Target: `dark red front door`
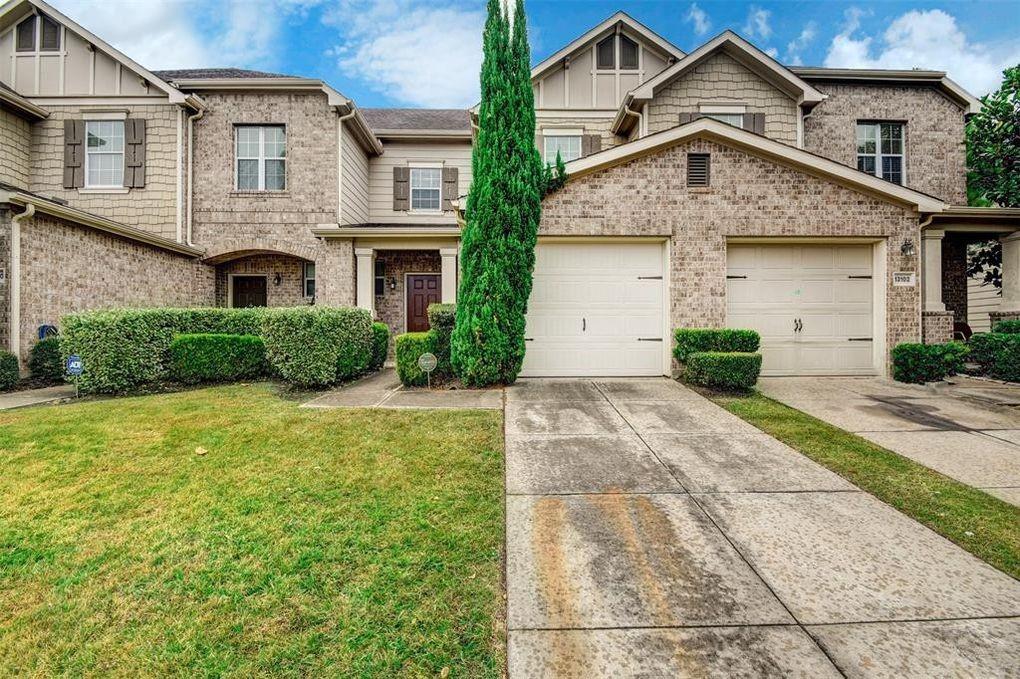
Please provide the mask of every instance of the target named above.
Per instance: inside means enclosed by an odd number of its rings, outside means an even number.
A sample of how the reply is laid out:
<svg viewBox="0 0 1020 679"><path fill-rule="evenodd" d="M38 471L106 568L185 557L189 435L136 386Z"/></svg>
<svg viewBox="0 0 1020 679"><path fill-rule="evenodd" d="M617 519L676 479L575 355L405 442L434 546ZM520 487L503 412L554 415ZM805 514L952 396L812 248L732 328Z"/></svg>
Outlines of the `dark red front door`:
<svg viewBox="0 0 1020 679"><path fill-rule="evenodd" d="M233 297L232 306L236 308L259 307L267 307L267 282L265 276L234 276L232 282Z"/></svg>
<svg viewBox="0 0 1020 679"><path fill-rule="evenodd" d="M416 332L427 331L429 327L427 312L428 305L441 302L440 274L413 274L407 276L407 307L406 312L408 332Z"/></svg>

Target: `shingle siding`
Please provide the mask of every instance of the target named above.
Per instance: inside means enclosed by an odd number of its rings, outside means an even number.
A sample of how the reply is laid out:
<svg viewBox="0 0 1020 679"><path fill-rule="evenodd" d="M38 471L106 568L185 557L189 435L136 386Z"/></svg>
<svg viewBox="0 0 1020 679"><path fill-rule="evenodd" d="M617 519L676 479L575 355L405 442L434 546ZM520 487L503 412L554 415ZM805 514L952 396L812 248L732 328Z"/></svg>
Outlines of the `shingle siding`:
<svg viewBox="0 0 1020 679"><path fill-rule="evenodd" d="M5 109L0 108L0 182L4 182L26 190L29 184L31 135L31 124L26 120Z"/></svg>
<svg viewBox="0 0 1020 679"><path fill-rule="evenodd" d="M899 86L814 82L815 87L827 95L827 99L816 106L804 122L805 149L856 168L856 121L905 121L906 167L906 184L912 188L930 194L954 204L966 205L966 159L964 110L931 86Z"/></svg>

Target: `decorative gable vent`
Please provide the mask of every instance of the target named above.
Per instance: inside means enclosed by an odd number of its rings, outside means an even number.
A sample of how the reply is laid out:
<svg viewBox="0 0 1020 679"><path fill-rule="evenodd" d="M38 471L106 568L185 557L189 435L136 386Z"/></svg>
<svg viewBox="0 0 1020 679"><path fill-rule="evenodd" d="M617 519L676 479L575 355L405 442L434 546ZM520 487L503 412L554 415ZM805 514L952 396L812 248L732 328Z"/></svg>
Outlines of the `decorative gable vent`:
<svg viewBox="0 0 1020 679"><path fill-rule="evenodd" d="M687 187L706 187L710 185L710 154L704 153L689 153L687 156Z"/></svg>

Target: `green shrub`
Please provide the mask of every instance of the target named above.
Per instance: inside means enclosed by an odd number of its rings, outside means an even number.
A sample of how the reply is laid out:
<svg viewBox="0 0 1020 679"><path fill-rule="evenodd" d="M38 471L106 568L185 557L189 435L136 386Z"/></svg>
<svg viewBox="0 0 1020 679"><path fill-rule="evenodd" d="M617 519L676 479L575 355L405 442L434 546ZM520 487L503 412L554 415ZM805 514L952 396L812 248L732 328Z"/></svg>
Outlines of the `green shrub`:
<svg viewBox="0 0 1020 679"><path fill-rule="evenodd" d="M431 332L415 332L397 335L395 339L395 346L396 368L399 379L405 386L422 386L428 383L428 376L418 368L418 360L421 355L428 352L434 353L433 348L433 336Z"/></svg>
<svg viewBox="0 0 1020 679"><path fill-rule="evenodd" d="M387 356L390 333L389 327L385 323L377 322L372 323L372 353L369 367L373 370L379 370L384 364Z"/></svg>
<svg viewBox="0 0 1020 679"><path fill-rule="evenodd" d="M674 336L676 343L674 350L674 355L678 362L685 363L690 354L698 352L730 352L753 353L759 349L760 337L756 331L743 329L722 329L680 328L675 331Z"/></svg>
<svg viewBox="0 0 1020 679"><path fill-rule="evenodd" d="M1002 320L995 324L994 328L991 330L995 333L1010 334L1020 334L1020 320Z"/></svg>
<svg viewBox="0 0 1020 679"><path fill-rule="evenodd" d="M433 378L446 378L452 374L451 357L451 341L455 323L456 304L431 304L427 311L432 337L432 352L437 356L437 367L433 374Z"/></svg>
<svg viewBox="0 0 1020 679"><path fill-rule="evenodd" d="M963 370L963 361L968 352L967 347L958 342L951 342L946 344L928 344L906 343L898 345L892 350L893 368L893 378L901 382L922 384L941 380L950 375L955 374Z"/></svg>
<svg viewBox="0 0 1020 679"><path fill-rule="evenodd" d="M996 333L1002 338L996 345L994 358L990 366L989 373L991 377L1012 382L1020 382L1020 334L1010 334Z"/></svg>
<svg viewBox="0 0 1020 679"><path fill-rule="evenodd" d="M738 352L694 352L686 356L684 376L686 381L703 386L732 391L746 391L753 387L757 380L761 370L762 358L760 353Z"/></svg>
<svg viewBox="0 0 1020 679"><path fill-rule="evenodd" d="M0 392L12 389L18 382L20 378L18 358L13 354L6 351L0 350Z"/></svg>
<svg viewBox="0 0 1020 679"><path fill-rule="evenodd" d="M264 342L260 337L249 335L215 334L183 334L173 338L170 348L171 377L177 381L188 384L207 382L218 382L257 378L268 373Z"/></svg>
<svg viewBox="0 0 1020 679"><path fill-rule="evenodd" d="M37 341L31 349L28 363L31 376L37 379L55 382L63 380L65 370L65 365L61 355L59 336L52 336Z"/></svg>
<svg viewBox="0 0 1020 679"><path fill-rule="evenodd" d="M978 364L983 372L988 372L991 366L994 361L997 348L1003 341L1006 335L999 333L974 333L968 342L968 346L970 351L969 357L973 362Z"/></svg>
<svg viewBox="0 0 1020 679"><path fill-rule="evenodd" d="M272 367L286 380L301 386L324 386L359 375L367 369L371 360L373 336L371 315L365 309L316 307L306 307L270 309L264 317L262 327L267 357Z"/></svg>

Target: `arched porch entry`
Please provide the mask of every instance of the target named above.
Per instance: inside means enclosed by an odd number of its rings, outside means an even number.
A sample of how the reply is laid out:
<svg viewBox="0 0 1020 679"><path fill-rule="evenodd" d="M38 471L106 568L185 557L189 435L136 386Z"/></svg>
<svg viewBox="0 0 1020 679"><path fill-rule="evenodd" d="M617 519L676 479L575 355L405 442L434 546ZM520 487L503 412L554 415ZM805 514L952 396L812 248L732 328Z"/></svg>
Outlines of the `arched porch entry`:
<svg viewBox="0 0 1020 679"><path fill-rule="evenodd" d="M310 248L294 248L280 249L256 246L233 250L217 252L207 256L204 261L215 267L215 296L217 307L287 307L313 304L315 300L315 260Z"/></svg>

